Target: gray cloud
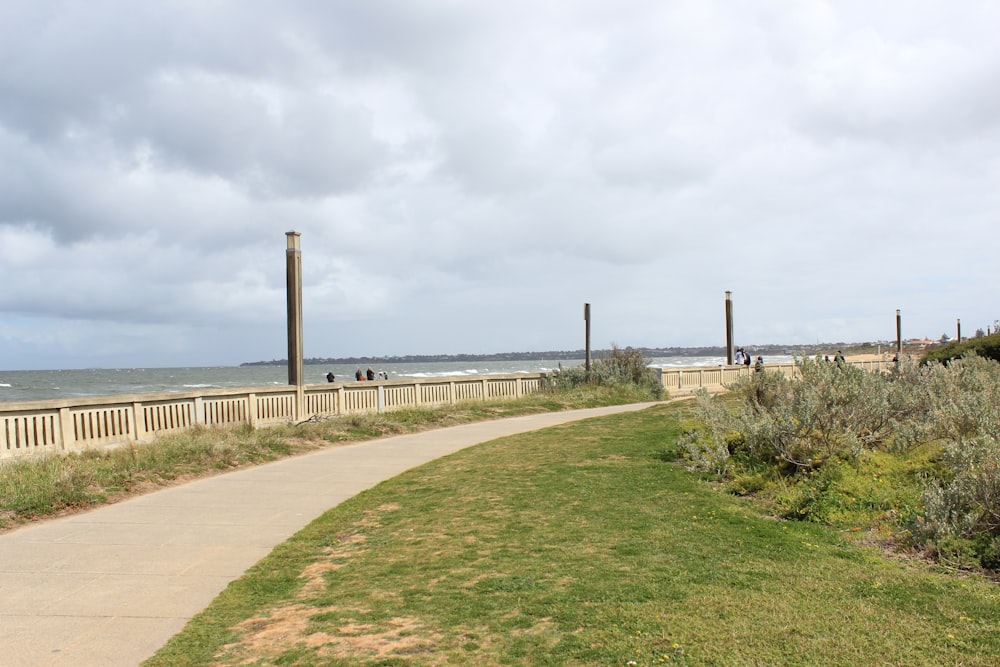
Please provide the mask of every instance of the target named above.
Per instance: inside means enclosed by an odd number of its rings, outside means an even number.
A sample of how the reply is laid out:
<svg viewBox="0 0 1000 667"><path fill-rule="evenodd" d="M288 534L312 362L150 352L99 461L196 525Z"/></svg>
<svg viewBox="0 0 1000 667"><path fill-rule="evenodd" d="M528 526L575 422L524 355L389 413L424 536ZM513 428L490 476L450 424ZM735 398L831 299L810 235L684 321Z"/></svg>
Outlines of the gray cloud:
<svg viewBox="0 0 1000 667"><path fill-rule="evenodd" d="M723 290L735 291L738 334L758 343L893 338L895 308L904 309L908 335L937 337L961 316L968 330L991 322L1000 168L1000 17L988 4L957 10L944 2L821 2L744 6L711 2L629 0L623 3L463 5L439 2L139 3L15 2L0 9L0 287L0 367L229 363L284 356L284 231L302 231L308 355L467 352L578 347L580 304L592 302L598 345L697 345L719 343Z"/></svg>

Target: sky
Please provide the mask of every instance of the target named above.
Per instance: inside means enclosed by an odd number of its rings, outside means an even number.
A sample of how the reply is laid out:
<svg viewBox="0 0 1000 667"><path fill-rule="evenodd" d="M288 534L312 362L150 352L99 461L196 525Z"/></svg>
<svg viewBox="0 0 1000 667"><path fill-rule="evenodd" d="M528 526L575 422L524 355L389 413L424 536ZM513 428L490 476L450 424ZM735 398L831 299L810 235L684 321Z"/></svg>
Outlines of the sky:
<svg viewBox="0 0 1000 667"><path fill-rule="evenodd" d="M584 303L590 303L592 347L725 346L725 291L731 291L736 345L896 340L896 310L900 309L903 338L967 334L995 323L1000 212L1000 1L640 0L554 2L442 0L329 1L175 0L170 2L5 0L0 12L0 370L228 365L287 357L286 231L301 233L305 356L329 357L571 350L585 347Z"/></svg>

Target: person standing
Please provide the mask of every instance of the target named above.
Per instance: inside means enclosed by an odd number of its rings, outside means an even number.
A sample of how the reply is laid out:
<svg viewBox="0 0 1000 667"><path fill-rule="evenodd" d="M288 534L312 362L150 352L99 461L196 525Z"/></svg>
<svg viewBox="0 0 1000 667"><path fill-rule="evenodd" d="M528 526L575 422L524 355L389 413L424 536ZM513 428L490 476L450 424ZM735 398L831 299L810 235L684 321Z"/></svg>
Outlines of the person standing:
<svg viewBox="0 0 1000 667"><path fill-rule="evenodd" d="M356 381L361 381L365 378L364 377L360 368L361 367L357 367L355 375Z"/></svg>
<svg viewBox="0 0 1000 667"><path fill-rule="evenodd" d="M335 382L335 374L331 371L326 374L326 378L329 383L331 383Z"/></svg>
<svg viewBox="0 0 1000 667"><path fill-rule="evenodd" d="M755 373L759 373L763 372L764 368L764 364L762 356L758 356L754 365L754 369Z"/></svg>
<svg viewBox="0 0 1000 667"><path fill-rule="evenodd" d="M366 374L368 382L369 381L374 381L375 379L375 374L372 368L368 367Z"/></svg>

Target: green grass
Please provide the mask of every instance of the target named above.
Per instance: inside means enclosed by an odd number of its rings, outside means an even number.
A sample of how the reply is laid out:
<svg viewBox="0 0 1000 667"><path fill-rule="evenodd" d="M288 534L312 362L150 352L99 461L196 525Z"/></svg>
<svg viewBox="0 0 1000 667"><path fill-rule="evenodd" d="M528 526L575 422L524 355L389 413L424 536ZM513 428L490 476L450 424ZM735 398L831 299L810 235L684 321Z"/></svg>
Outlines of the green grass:
<svg viewBox="0 0 1000 667"><path fill-rule="evenodd" d="M534 413L646 401L651 399L627 388L580 387L571 391L542 392L519 399L487 402L472 401L440 408L396 411L382 414L358 415L259 430L243 427L232 429L196 428L183 433L163 437L150 444L8 461L0 465L0 530L66 512L79 511L189 479L211 475L244 466L255 465L326 446L486 420Z"/></svg>
<svg viewBox="0 0 1000 667"><path fill-rule="evenodd" d="M250 570L146 664L151 665L641 665L994 665L1000 652L1000 589L983 578L950 574L852 543L840 532L811 523L775 520L747 501L724 494L676 464L675 441L690 413L682 404L561 426L483 444L431 463L386 482L329 511Z"/></svg>

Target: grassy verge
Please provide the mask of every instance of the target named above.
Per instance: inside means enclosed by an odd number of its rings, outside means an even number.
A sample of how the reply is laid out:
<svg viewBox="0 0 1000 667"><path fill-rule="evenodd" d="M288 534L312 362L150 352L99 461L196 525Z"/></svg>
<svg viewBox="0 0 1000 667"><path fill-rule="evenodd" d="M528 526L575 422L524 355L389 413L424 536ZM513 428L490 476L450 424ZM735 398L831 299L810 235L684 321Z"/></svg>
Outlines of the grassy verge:
<svg viewBox="0 0 1000 667"><path fill-rule="evenodd" d="M322 447L485 420L541 412L637 402L650 400L628 388L587 387L565 392L545 392L515 400L465 403L437 408L345 417L261 430L199 428L180 434L164 437L151 444L11 461L0 465L0 531L42 518L109 503L182 481L270 461Z"/></svg>
<svg viewBox="0 0 1000 667"><path fill-rule="evenodd" d="M689 408L674 405L563 426L495 441L457 453L390 480L326 513L239 579L146 665L672 665L993 665L1000 654L1000 592L994 584L974 576L962 577L894 559L845 539L842 533L810 523L774 520L748 502L721 493L675 463L677 439Z"/></svg>

